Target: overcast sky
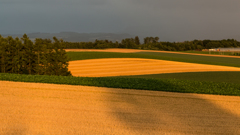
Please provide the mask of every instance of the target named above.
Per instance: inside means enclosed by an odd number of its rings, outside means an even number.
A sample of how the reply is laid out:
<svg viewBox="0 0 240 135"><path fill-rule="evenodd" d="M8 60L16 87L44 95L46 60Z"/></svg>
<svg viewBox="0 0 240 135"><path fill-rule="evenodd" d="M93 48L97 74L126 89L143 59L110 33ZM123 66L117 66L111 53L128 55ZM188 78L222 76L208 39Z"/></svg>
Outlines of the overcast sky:
<svg viewBox="0 0 240 135"><path fill-rule="evenodd" d="M108 32L113 33L128 33L133 35L146 36L158 36L163 41L180 41L198 39L222 39L233 38L240 41L240 0L0 0L0 34L17 34L37 32L43 32L54 33L68 31L83 33Z"/></svg>

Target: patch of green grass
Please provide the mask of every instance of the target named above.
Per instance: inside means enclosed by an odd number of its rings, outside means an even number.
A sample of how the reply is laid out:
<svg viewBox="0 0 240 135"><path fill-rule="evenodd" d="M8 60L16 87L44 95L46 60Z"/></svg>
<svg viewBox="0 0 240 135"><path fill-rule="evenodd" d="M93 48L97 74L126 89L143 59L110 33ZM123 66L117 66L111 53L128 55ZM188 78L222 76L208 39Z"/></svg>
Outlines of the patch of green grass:
<svg viewBox="0 0 240 135"><path fill-rule="evenodd" d="M113 88L132 89L146 90L163 91L173 92L190 93L197 93L208 94L227 95L231 95L240 96L240 84L228 83L213 82L199 81L182 80L172 79L161 79L139 78L129 78L107 77L99 77L95 78L89 77L83 77L61 76L57 76L35 75L26 75L12 74L8 74L0 73L0 80L12 81L23 82L49 83L53 84L57 84L80 85L90 86L107 87Z"/></svg>
<svg viewBox="0 0 240 135"><path fill-rule="evenodd" d="M140 57L140 58L144 57L144 55L132 53L122 53L106 52L67 52L67 54L71 61L78 60L92 59L107 58L136 58Z"/></svg>
<svg viewBox="0 0 240 135"><path fill-rule="evenodd" d="M203 81L221 82L232 83L240 84L240 72L230 71L222 72L196 72L178 73L172 73L160 74L142 75L122 76L124 77L131 78L147 78L164 79L173 79L186 80Z"/></svg>
<svg viewBox="0 0 240 135"><path fill-rule="evenodd" d="M210 64L211 65L220 65L227 66L240 67L240 58L224 57L205 56L197 55L179 54L173 53L154 52L139 52L136 54L148 55L148 57L159 57L159 59L169 60L174 61L186 62L191 63Z"/></svg>
<svg viewBox="0 0 240 135"><path fill-rule="evenodd" d="M189 53L202 54L216 55L232 55L235 53L233 52L213 52L213 51L209 53L208 51L180 51L184 53Z"/></svg>
<svg viewBox="0 0 240 135"><path fill-rule="evenodd" d="M71 61L76 60L94 59L105 58L142 58L153 59L166 60L183 62L194 63L206 64L215 65L231 66L236 67L240 67L240 58L223 57L205 56L196 55L180 54L171 53L153 52L149 52L129 53L123 53L105 52L67 52L67 54Z"/></svg>

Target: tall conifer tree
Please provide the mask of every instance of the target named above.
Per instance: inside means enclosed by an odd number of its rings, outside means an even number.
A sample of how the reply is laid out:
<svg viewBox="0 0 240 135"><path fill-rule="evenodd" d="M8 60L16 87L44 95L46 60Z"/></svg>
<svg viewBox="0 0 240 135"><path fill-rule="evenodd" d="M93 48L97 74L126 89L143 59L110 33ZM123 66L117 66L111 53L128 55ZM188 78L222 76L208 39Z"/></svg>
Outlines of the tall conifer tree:
<svg viewBox="0 0 240 135"><path fill-rule="evenodd" d="M16 69L15 61L16 53L16 44L14 39L10 36L6 38L7 42L6 50L5 50L7 54L7 60L6 58L7 62L7 66L6 67L7 73L14 73Z"/></svg>
<svg viewBox="0 0 240 135"><path fill-rule="evenodd" d="M65 50L64 49L64 43L62 39L60 41L55 37L53 37L54 42L53 44L54 48L54 52L56 52L51 56L54 58L53 65L52 65L54 70L54 74L57 75L70 75L70 72L68 70L68 61L69 61Z"/></svg>
<svg viewBox="0 0 240 135"><path fill-rule="evenodd" d="M47 53L46 48L47 50L46 46L47 46L44 40L42 39L36 38L35 41L34 50L37 56L35 71L36 71L36 74L40 75L44 74L45 70L46 58L45 53Z"/></svg>
<svg viewBox="0 0 240 135"><path fill-rule="evenodd" d="M21 74L22 72L22 66L23 62L22 58L23 52L23 47L22 43L18 37L16 37L15 40L15 45L16 43L15 49L16 53L15 51L14 63L15 63L14 73Z"/></svg>
<svg viewBox="0 0 240 135"><path fill-rule="evenodd" d="M34 68L36 65L36 55L34 51L33 42L28 38L26 34L24 34L22 39L23 43L25 56L23 58L25 63L24 66L26 69L25 73L26 72L28 74L34 74L35 70L34 72Z"/></svg>
<svg viewBox="0 0 240 135"><path fill-rule="evenodd" d="M0 34L0 73L3 72L2 69L3 65L2 60L3 50L2 52L3 44L3 38Z"/></svg>
<svg viewBox="0 0 240 135"><path fill-rule="evenodd" d="M7 71L6 72L7 62L7 43L6 38L0 37L0 53L1 57L0 55L1 71L2 73L6 73Z"/></svg>
<svg viewBox="0 0 240 135"><path fill-rule="evenodd" d="M136 45L140 45L140 41L138 36L136 36L135 39L135 43Z"/></svg>

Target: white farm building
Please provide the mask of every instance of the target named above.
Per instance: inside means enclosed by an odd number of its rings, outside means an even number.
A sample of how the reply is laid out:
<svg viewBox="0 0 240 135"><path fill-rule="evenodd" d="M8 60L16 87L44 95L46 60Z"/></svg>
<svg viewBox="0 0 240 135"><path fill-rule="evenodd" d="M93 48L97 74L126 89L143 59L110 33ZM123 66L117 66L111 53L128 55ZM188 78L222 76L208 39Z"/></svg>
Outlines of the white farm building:
<svg viewBox="0 0 240 135"><path fill-rule="evenodd" d="M209 51L220 52L240 52L240 48L215 48L213 49L209 49Z"/></svg>

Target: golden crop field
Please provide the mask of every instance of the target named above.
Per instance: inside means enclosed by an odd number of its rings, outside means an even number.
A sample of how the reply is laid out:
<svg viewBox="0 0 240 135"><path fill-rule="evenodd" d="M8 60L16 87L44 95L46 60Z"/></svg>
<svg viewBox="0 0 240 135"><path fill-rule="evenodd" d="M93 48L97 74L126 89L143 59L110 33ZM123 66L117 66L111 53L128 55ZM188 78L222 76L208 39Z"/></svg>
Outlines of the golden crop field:
<svg viewBox="0 0 240 135"><path fill-rule="evenodd" d="M151 74L168 73L189 72L215 71L240 71L240 68L223 66L210 65L202 64L187 63L183 62L178 62L162 60L147 59L137 58L107 58L103 59L94 59L86 60L70 61L69 65L69 69L74 76L91 77L96 77L117 76L138 75Z"/></svg>
<svg viewBox="0 0 240 135"><path fill-rule="evenodd" d="M0 135L51 135L55 134L59 135L94 134L129 134L133 135L146 134L209 134L240 134L240 97L232 96L203 95L201 94L188 94L152 91L119 89L81 86L59 85L52 84L30 83L0 81Z"/></svg>

